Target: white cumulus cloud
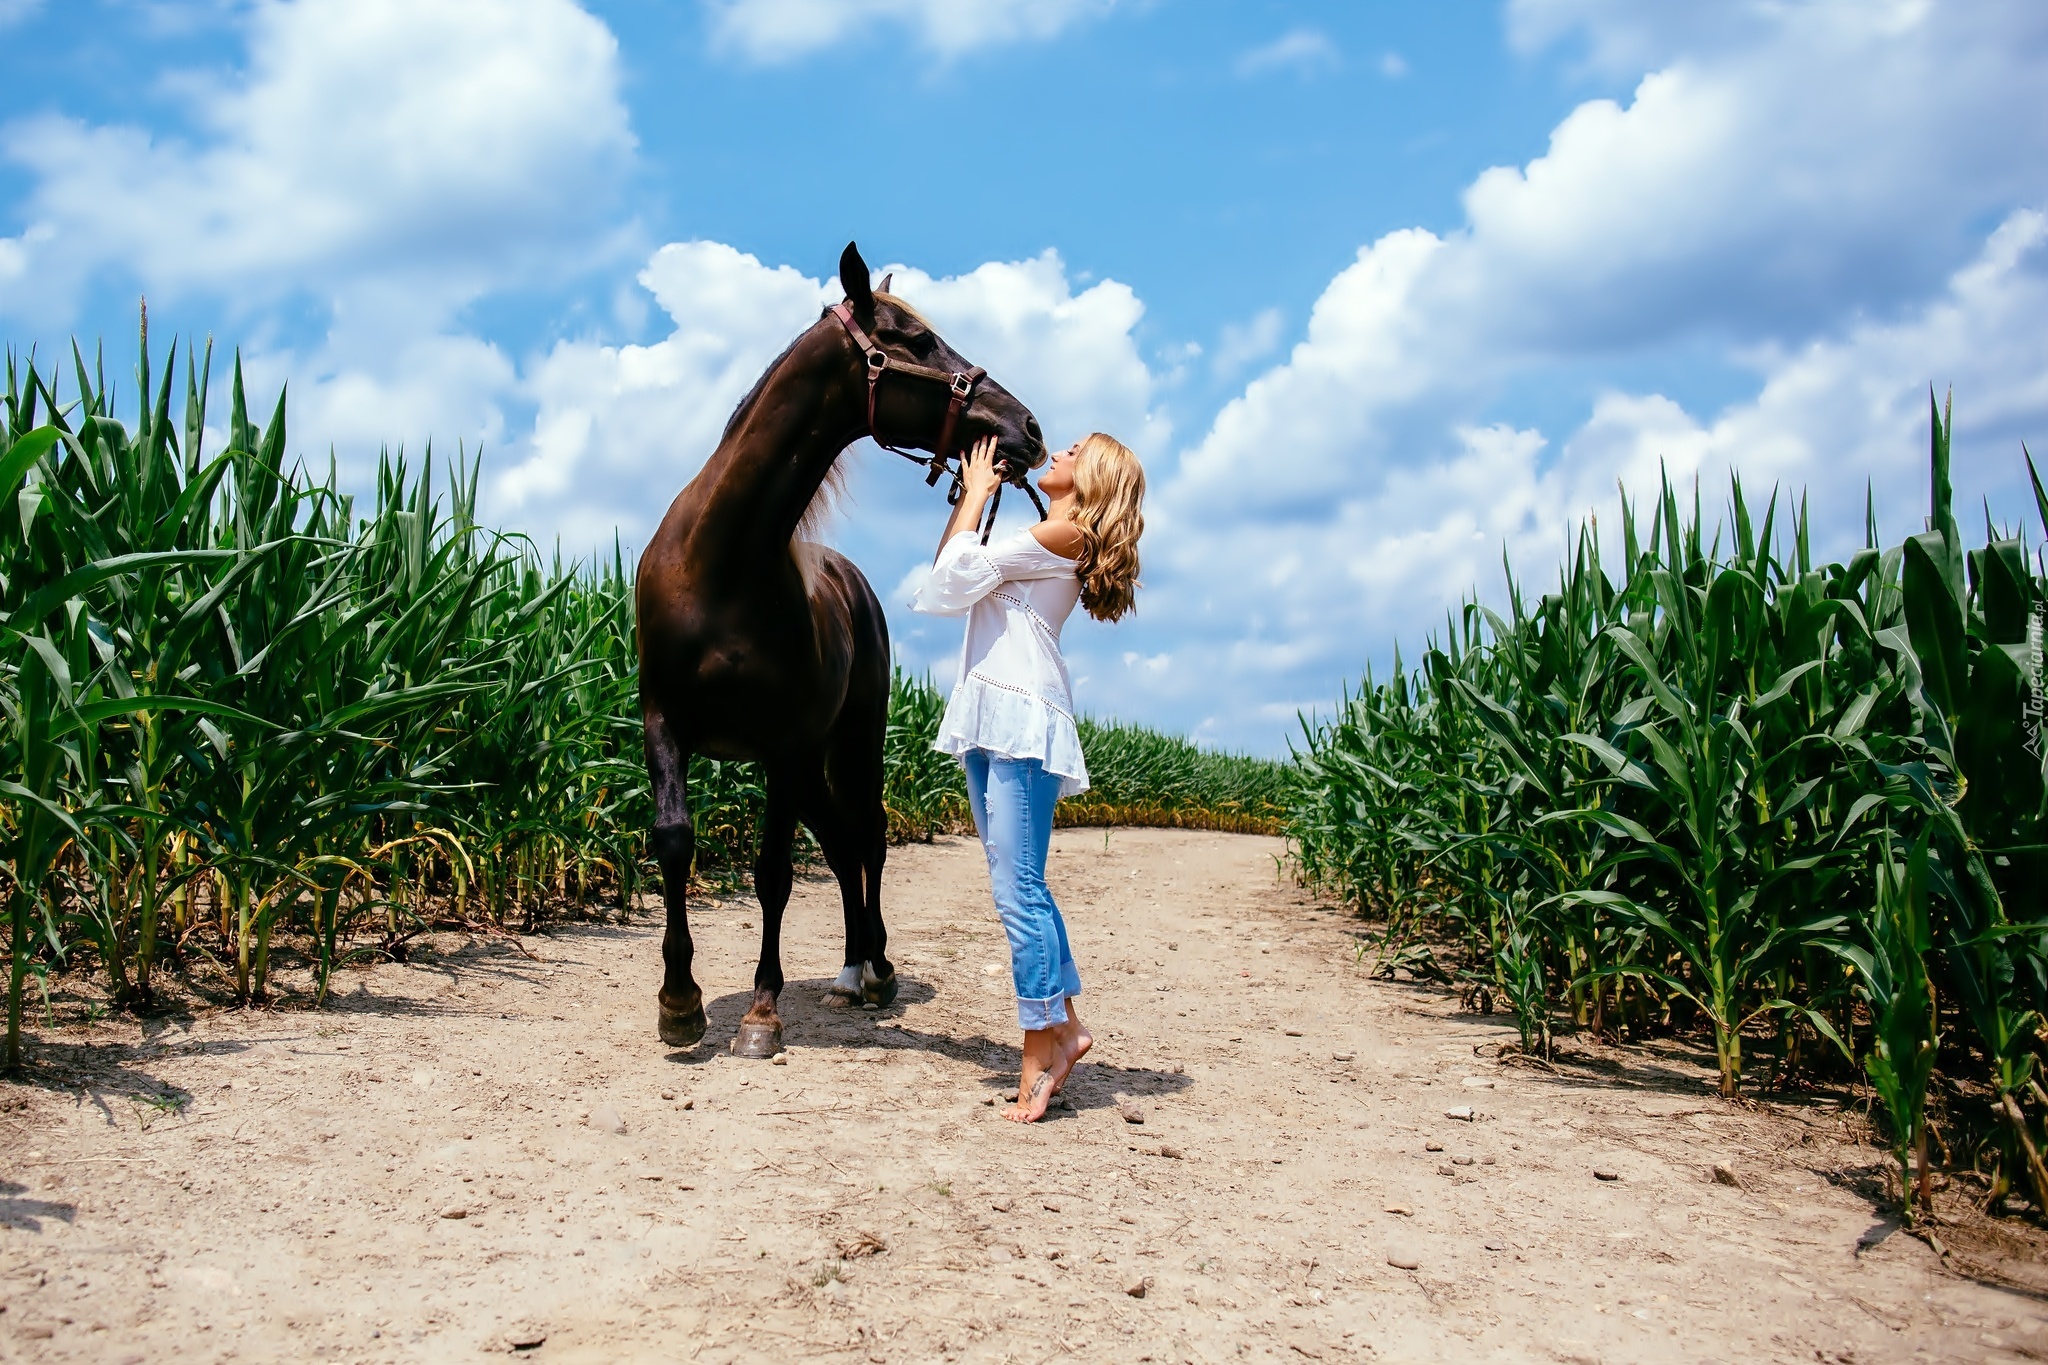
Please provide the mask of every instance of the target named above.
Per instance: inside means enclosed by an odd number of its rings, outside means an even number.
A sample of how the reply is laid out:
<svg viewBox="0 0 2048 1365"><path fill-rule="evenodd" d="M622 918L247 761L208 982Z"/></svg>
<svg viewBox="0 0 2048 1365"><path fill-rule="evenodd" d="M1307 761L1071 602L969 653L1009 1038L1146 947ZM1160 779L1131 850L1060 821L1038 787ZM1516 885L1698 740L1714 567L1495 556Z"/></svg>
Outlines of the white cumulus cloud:
<svg viewBox="0 0 2048 1365"><path fill-rule="evenodd" d="M632 154L634 141L619 93L616 42L607 28L569 0L298 0L256 6L248 19L248 74L239 83L189 77L175 81L199 134L188 142L129 125L94 125L55 114L15 121L0 129L0 151L33 178L22 235L0 241L0 312L64 319L83 280L112 271L157 294L225 293L241 306L295 292L331 296L362 280L405 276L414 311L444 309L565 255L589 255Z"/></svg>
<svg viewBox="0 0 2048 1365"><path fill-rule="evenodd" d="M1444 236L1409 228L1372 242L1326 289L1295 352L1226 407L1186 462L1190 490L1243 483L1245 495L1272 505L1379 478L1391 466L1433 459L1427 435L1447 430L1435 413L1476 408L1505 377L1548 363L1605 359L1716 336L1731 346L1797 346L1835 333L1856 317L1894 315L1929 297L1982 242L1980 222L2048 199L2048 126L2019 116L2033 96L2026 50L2048 32L2048 11L2003 8L2010 34L1985 21L1899 26L1882 6L1858 26L1841 6L1781 7L1760 45L1646 74L1627 107L1603 100L1579 106L1554 130L1548 152L1525 166L1488 169L1466 191L1467 224ZM1986 149L1984 127L2014 134Z"/></svg>
<svg viewBox="0 0 2048 1365"><path fill-rule="evenodd" d="M1266 356L1280 342L1285 317L1277 307L1262 310L1247 322L1226 324L1222 329L1210 364L1217 378L1232 377L1249 364Z"/></svg>
<svg viewBox="0 0 2048 1365"><path fill-rule="evenodd" d="M1592 501L1616 475L1647 493L1661 463L1683 479L1701 475L1710 489L1725 490L1728 473L1740 472L1751 495L1766 495L1770 486L1809 491L1820 549L1839 555L1854 544L1860 532L1866 483L1873 489L1887 542L1919 529L1926 510L1928 400L1954 387L1957 508L1964 518L1986 498L2008 519L2032 512L2019 444L2048 430L2048 334L2038 322L2048 307L2048 215L2024 209L2009 217L1936 297L1904 318L1858 320L1836 335L1760 358L1765 377L1757 395L1708 418L1696 417L1661 395L1613 391L1599 398L1587 422L1569 438L1559 474L1576 482L1574 501Z"/></svg>
<svg viewBox="0 0 2048 1365"><path fill-rule="evenodd" d="M1236 74L1246 77L1258 76L1278 71L1290 71L1303 76L1320 74L1342 65L1340 53L1330 38L1319 30L1305 27L1291 30L1268 42L1244 52L1235 63Z"/></svg>
<svg viewBox="0 0 2048 1365"><path fill-rule="evenodd" d="M890 32L907 31L922 48L945 59L1001 43L1048 39L1080 21L1108 12L1113 0L882 0L707 0L714 46L765 63L788 61L843 42Z"/></svg>

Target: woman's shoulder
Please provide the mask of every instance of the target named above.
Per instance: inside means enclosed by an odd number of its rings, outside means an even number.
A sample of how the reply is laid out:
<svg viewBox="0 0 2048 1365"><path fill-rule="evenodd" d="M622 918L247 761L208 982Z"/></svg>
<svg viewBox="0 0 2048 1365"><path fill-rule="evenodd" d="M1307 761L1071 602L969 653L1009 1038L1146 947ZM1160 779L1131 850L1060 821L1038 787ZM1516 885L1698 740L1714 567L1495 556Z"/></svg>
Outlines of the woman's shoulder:
<svg viewBox="0 0 2048 1365"><path fill-rule="evenodd" d="M1071 522L1064 520L1045 520L1028 529L1027 533L1039 547L1065 560L1078 560L1085 546L1081 530Z"/></svg>
<svg viewBox="0 0 2048 1365"><path fill-rule="evenodd" d="M1074 571L1076 560L1043 543L1038 534L1041 527L1027 527L1007 535L1000 541L988 547L985 552L991 565L1003 578L1021 580L1055 577Z"/></svg>

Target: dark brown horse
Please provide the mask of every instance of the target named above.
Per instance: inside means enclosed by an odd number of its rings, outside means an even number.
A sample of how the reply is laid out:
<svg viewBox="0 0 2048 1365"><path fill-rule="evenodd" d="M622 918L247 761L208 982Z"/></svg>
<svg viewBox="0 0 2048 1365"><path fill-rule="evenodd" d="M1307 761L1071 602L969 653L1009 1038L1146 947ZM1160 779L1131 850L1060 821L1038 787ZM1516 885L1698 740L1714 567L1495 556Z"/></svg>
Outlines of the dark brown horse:
<svg viewBox="0 0 2048 1365"><path fill-rule="evenodd" d="M742 1056L768 1057L781 1048L781 921L792 886L791 842L799 819L811 830L842 891L847 964L833 990L841 1003L887 1004L897 992L879 900L885 850L883 748L892 664L883 610L866 579L846 557L798 538L806 516L844 449L865 434L938 452L993 434L1015 469L1036 465L1046 455L1038 423L1022 404L967 363L903 302L872 289L867 266L850 243L839 264L852 326L829 310L776 360L733 414L715 451L671 506L640 560L636 602L645 747L657 810L651 845L662 867L667 914L657 1026L663 1043L682 1048L700 1041L707 1027L685 903L695 841L685 786L691 754L761 762L768 803L754 876L762 911L762 939L752 1002L732 1047Z"/></svg>

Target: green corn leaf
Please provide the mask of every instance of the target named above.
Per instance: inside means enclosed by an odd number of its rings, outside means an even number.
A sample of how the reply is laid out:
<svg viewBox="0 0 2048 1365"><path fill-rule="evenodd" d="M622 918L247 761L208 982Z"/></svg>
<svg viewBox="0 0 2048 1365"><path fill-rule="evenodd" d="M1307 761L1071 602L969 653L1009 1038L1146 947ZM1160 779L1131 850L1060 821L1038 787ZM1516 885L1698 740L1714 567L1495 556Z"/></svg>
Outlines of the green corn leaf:
<svg viewBox="0 0 2048 1365"><path fill-rule="evenodd" d="M231 720L254 729L279 729L276 725L225 703L196 697L157 694L153 695L118 697L80 705L70 711L66 719L51 729L51 737L56 739L118 719L162 712L179 712Z"/></svg>
<svg viewBox="0 0 2048 1365"><path fill-rule="evenodd" d="M228 758L231 745L229 737L209 719L202 717L199 721L197 727L220 759L224 761Z"/></svg>
<svg viewBox="0 0 2048 1365"><path fill-rule="evenodd" d="M1618 626L1609 628L1605 635L1637 666L1656 701L1674 718L1684 718L1690 711L1666 683L1646 647L1633 631Z"/></svg>
<svg viewBox="0 0 2048 1365"><path fill-rule="evenodd" d="M1970 557L1975 571L1976 604L1982 627L1981 638L1993 644L2020 644L2025 641L2031 600L2033 595L2025 548L2019 540L1992 541Z"/></svg>
<svg viewBox="0 0 2048 1365"><path fill-rule="evenodd" d="M2048 489L2044 489L2042 482L2029 451L2023 442L2022 448L2024 459L2028 470L2031 488L2036 502L2037 514L2041 519L2044 529L2044 534L2048 534Z"/></svg>
<svg viewBox="0 0 2048 1365"><path fill-rule="evenodd" d="M1759 696L1753 708L1760 711L1789 694L1800 679L1823 667L1826 661L1821 658L1804 662L1784 671L1766 692Z"/></svg>
<svg viewBox="0 0 2048 1365"><path fill-rule="evenodd" d="M1860 691L1848 706L1844 707L1830 733L1837 741L1846 741L1856 736L1867 722L1875 707L1879 696L1878 689L1874 683Z"/></svg>
<svg viewBox="0 0 2048 1365"><path fill-rule="evenodd" d="M1667 740L1656 727L1647 726L1638 731L1651 749L1653 760L1664 775L1670 792L1683 794L1688 791L1697 765L1692 762Z"/></svg>
<svg viewBox="0 0 2048 1365"><path fill-rule="evenodd" d="M39 658L56 695L57 705L67 709L72 706L73 686L69 662L54 641L42 634L21 636L23 644ZM50 731L44 730L46 737Z"/></svg>
<svg viewBox="0 0 2048 1365"><path fill-rule="evenodd" d="M1552 823L1590 823L1615 836L1632 839L1648 845L1658 845L1658 839L1639 822L1611 811L1596 807L1548 812L1535 818L1531 823L1537 826Z"/></svg>
<svg viewBox="0 0 2048 1365"><path fill-rule="evenodd" d="M63 604L118 576L157 566L172 566L223 560L232 557L232 551L188 551L142 552L117 556L83 566L66 574L55 582L31 594L2 624L17 631L31 628Z"/></svg>
<svg viewBox="0 0 2048 1365"><path fill-rule="evenodd" d="M1962 610L1937 557L1947 552L1939 534L1931 532L1910 538L1905 544L1904 575L1904 600L1910 641L1921 672L1924 693L1951 724L1967 687L1969 665Z"/></svg>
<svg viewBox="0 0 2048 1365"><path fill-rule="evenodd" d="M1596 736L1568 732L1560 737L1565 742L1578 745L1591 751L1607 765L1611 773L1630 785L1653 792L1659 789L1648 772L1608 742Z"/></svg>
<svg viewBox="0 0 2048 1365"><path fill-rule="evenodd" d="M35 465L61 439L61 430L53 426L45 426L29 432L0 453L0 496L12 496Z"/></svg>
<svg viewBox="0 0 2048 1365"><path fill-rule="evenodd" d="M75 837L81 839L85 838L85 832L71 813L57 802L16 782L0 779L0 793L36 807L56 821Z"/></svg>
<svg viewBox="0 0 2048 1365"><path fill-rule="evenodd" d="M1704 975L1708 969L1702 951L1689 934L1682 931L1659 909L1617 892L1595 889L1569 891L1555 898L1555 903L1566 906L1595 906L1640 922L1659 932L1668 944Z"/></svg>
<svg viewBox="0 0 2048 1365"><path fill-rule="evenodd" d="M1863 977L1867 979L1873 975L1876 969L1869 951L1849 941L1836 939L1821 939L1814 945L1846 961Z"/></svg>

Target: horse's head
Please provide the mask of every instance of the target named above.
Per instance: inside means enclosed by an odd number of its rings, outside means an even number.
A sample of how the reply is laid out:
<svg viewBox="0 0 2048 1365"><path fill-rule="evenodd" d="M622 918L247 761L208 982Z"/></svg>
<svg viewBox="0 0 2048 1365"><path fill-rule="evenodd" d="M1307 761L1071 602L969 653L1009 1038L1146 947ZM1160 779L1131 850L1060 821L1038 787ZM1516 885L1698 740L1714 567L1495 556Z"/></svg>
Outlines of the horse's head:
<svg viewBox="0 0 2048 1365"><path fill-rule="evenodd" d="M892 361L947 374L966 373L974 368L909 305L888 292L888 277L878 291L871 286L869 269L854 243L849 242L840 261L840 279L855 320ZM998 457L1017 478L1046 461L1047 453L1039 423L1031 411L992 378L982 377L974 386L971 400L958 412L950 454L958 454L986 435L998 439ZM952 394L944 382L906 376L900 381L882 383L875 393L875 424L891 441L937 452Z"/></svg>

